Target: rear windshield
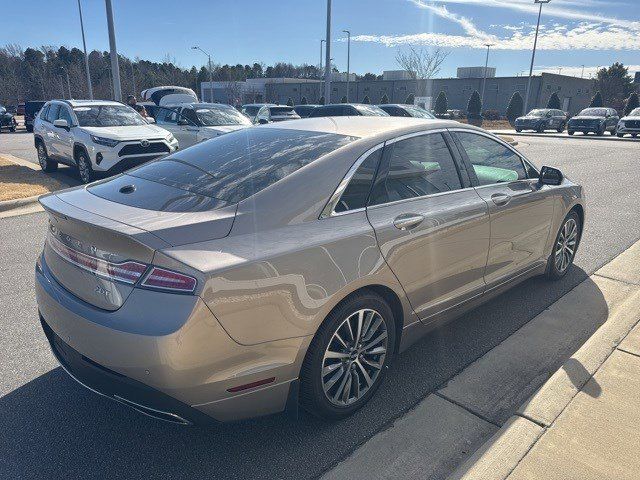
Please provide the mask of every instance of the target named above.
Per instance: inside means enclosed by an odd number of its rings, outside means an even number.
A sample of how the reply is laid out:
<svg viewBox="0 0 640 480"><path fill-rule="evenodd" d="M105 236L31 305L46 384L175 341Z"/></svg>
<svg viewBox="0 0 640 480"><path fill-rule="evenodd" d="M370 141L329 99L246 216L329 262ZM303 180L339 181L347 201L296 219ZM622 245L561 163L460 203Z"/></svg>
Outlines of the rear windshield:
<svg viewBox="0 0 640 480"><path fill-rule="evenodd" d="M356 137L320 132L303 131L290 129L260 128L251 128L227 134L199 144L160 160L146 164L127 173L133 176L172 186L186 191L217 199L227 204L236 203L264 189L317 159L353 141Z"/></svg>
<svg viewBox="0 0 640 480"><path fill-rule="evenodd" d="M389 114L380 108L376 106L370 105L353 105L362 115L367 116L389 116Z"/></svg>
<svg viewBox="0 0 640 480"><path fill-rule="evenodd" d="M270 107L271 115L290 115L294 116L297 115L293 107Z"/></svg>

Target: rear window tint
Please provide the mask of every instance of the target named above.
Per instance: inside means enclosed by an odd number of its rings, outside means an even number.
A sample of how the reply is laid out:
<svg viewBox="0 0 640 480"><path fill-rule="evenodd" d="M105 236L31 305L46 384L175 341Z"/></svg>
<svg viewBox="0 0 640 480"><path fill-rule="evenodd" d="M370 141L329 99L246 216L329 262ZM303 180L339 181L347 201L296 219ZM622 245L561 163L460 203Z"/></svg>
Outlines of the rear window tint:
<svg viewBox="0 0 640 480"><path fill-rule="evenodd" d="M353 141L356 137L320 132L303 131L290 129L260 128L251 128L224 135L159 160L129 171L128 174L220 200L226 203L236 203L264 189L317 159Z"/></svg>

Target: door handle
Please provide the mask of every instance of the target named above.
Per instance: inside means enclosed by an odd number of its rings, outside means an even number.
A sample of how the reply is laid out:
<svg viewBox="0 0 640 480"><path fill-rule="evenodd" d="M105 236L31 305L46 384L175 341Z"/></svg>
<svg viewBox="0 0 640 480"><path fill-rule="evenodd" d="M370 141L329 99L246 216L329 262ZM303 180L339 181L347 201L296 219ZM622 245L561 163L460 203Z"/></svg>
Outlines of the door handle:
<svg viewBox="0 0 640 480"><path fill-rule="evenodd" d="M393 222L394 226L400 230L407 230L416 227L424 221L424 216L417 214L402 214L395 218Z"/></svg>
<svg viewBox="0 0 640 480"><path fill-rule="evenodd" d="M491 194L491 199L495 205L499 206L503 206L508 204L510 201L512 197L510 195L504 194L493 194L492 196Z"/></svg>

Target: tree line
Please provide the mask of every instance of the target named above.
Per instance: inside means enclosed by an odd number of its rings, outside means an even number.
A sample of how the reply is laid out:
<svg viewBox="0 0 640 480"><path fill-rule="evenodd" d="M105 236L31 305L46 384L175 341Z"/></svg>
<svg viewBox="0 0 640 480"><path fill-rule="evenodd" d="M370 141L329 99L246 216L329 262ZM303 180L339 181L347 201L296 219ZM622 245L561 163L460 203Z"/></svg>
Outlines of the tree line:
<svg viewBox="0 0 640 480"><path fill-rule="evenodd" d="M89 94L86 79L83 51L77 48L46 46L24 49L14 43L0 48L0 104L10 105L27 100L48 100L54 98L88 98ZM161 63L137 58L132 59L120 54L119 63L121 83L123 95L138 94L144 89L161 85L176 85L188 87L199 93L199 83L209 81L209 72L206 66L185 68L176 65L176 61L167 55ZM249 78L291 77L309 79L319 79L322 73L317 65L280 62L267 66L262 63L256 62L251 65L228 65L212 64L213 81L243 81ZM89 52L89 63L94 97L100 99L112 99L111 63L108 51L94 51ZM368 73L358 78L366 80L381 78L374 74Z"/></svg>

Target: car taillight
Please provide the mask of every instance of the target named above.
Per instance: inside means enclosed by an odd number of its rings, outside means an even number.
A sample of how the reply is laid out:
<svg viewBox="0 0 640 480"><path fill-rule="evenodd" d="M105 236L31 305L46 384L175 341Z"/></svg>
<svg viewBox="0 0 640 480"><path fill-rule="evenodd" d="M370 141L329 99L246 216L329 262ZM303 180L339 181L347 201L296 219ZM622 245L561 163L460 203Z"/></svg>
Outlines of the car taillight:
<svg viewBox="0 0 640 480"><path fill-rule="evenodd" d="M191 293L195 290L197 282L193 277L158 267L152 267L150 272L146 275L141 284L141 286L153 289L167 291L187 293Z"/></svg>
<svg viewBox="0 0 640 480"><path fill-rule="evenodd" d="M114 263L95 257L89 255L69 247L64 244L54 236L50 236L50 244L53 250L64 259L84 270L96 275L96 276L110 280L117 281L129 284L135 284L147 269L147 265L133 261L127 261L119 263Z"/></svg>

